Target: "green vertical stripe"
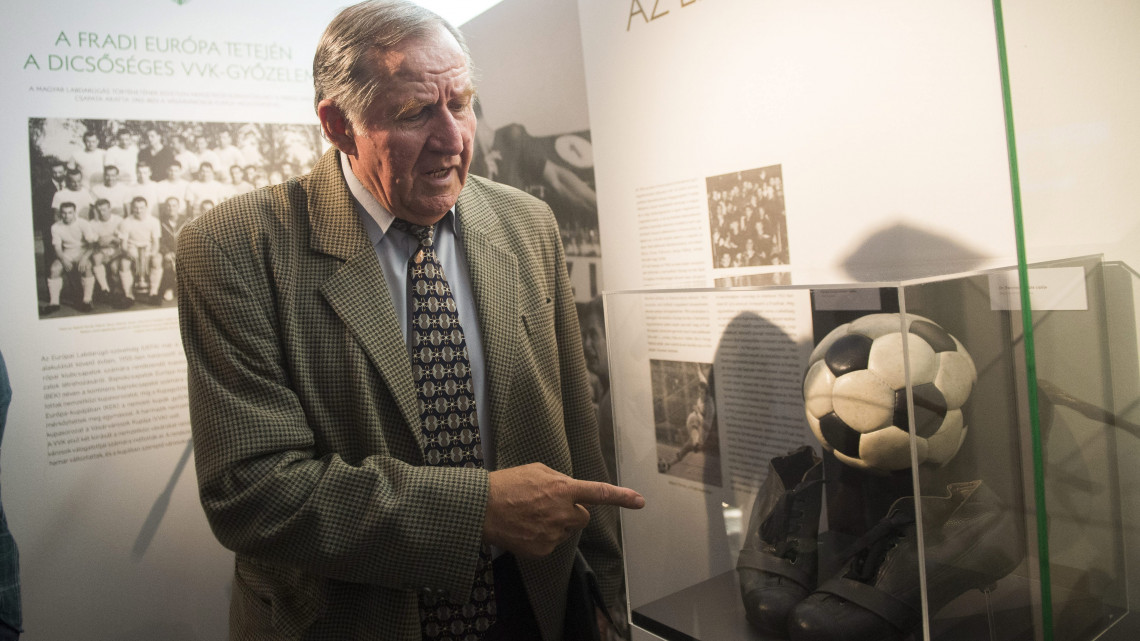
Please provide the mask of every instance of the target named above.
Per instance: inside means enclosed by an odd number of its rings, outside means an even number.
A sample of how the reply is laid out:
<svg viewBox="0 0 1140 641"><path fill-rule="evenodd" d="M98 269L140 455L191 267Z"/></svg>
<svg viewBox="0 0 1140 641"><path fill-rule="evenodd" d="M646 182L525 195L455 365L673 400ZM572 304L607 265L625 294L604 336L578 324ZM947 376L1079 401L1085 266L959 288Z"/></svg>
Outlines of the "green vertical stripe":
<svg viewBox="0 0 1140 641"><path fill-rule="evenodd" d="M1053 641L1053 622L1047 518L1044 478L1045 472L1039 409L1032 312L1030 304L1028 272L1015 132L1001 0L993 0L995 27L997 40L1008 153L1020 288L1021 311L1023 331L1032 450L1038 550L1041 587L1043 636L1044 641Z"/></svg>

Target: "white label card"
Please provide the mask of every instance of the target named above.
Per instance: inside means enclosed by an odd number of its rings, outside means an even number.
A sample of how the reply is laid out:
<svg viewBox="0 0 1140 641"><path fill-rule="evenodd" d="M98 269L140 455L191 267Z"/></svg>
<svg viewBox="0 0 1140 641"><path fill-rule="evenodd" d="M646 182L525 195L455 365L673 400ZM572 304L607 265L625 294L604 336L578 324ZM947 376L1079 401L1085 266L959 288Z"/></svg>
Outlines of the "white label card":
<svg viewBox="0 0 1140 641"><path fill-rule="evenodd" d="M857 289L822 289L814 291L815 309L820 310L826 310L830 311L845 310L857 311L864 310L881 310L881 304L880 290L876 288L861 288Z"/></svg>
<svg viewBox="0 0 1140 641"><path fill-rule="evenodd" d="M1028 275L1030 306L1035 311L1088 310L1085 276L1083 267L1031 268ZM989 276L991 310L1021 310L1020 290L1018 273L1015 269Z"/></svg>

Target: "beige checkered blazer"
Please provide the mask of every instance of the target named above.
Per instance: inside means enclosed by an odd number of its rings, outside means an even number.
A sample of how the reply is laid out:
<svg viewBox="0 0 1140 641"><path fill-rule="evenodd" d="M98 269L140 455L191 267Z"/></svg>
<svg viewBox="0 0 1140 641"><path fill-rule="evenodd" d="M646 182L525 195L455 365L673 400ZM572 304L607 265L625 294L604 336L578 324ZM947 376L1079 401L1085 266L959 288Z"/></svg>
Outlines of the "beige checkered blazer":
<svg viewBox="0 0 1140 641"><path fill-rule="evenodd" d="M422 436L409 356L375 253L358 218L333 149L305 176L225 202L180 232L177 259L181 332L188 362L190 406L201 501L218 540L237 554L230 618L232 639L420 640L417 593L440 590L465 599L475 571L487 492L486 471L424 467ZM471 176L459 199L458 212L485 348L490 418L499 468L538 461L579 479L605 479L580 341L580 334L558 232L548 206L518 191ZM621 573L613 509L594 509L590 528L546 558L519 564L546 641L560 638L567 582L576 544L600 575L607 594L615 596Z"/></svg>

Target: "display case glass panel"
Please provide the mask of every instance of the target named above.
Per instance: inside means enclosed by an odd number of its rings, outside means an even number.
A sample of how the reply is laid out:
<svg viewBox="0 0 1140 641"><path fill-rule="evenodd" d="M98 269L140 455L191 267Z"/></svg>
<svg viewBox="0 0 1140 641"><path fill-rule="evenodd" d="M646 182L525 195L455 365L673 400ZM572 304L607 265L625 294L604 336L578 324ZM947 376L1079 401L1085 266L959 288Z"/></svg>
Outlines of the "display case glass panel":
<svg viewBox="0 0 1140 641"><path fill-rule="evenodd" d="M1135 62L1140 43L1134 36L1140 25L1140 7L1131 2L1105 2L1078 6L1058 1L993 0L1003 86L1014 214L1023 294L1021 343L1024 350L1028 412L1035 462L1044 639L1071 639L1105 627L1103 638L1140 639L1140 589L1135 578L1140 568L1140 485L1140 377L1136 372L1138 303L1135 270L1140 263L1140 218L1135 215L1140 189L1134 177L1140 168L1140 132L1134 115L1140 103ZM1077 254L1100 256L1097 268L1086 271L1089 310L1100 304L1100 315L1038 304L1030 295L1050 286L1057 271L1031 267ZM1109 471L1116 484L1100 482Z"/></svg>

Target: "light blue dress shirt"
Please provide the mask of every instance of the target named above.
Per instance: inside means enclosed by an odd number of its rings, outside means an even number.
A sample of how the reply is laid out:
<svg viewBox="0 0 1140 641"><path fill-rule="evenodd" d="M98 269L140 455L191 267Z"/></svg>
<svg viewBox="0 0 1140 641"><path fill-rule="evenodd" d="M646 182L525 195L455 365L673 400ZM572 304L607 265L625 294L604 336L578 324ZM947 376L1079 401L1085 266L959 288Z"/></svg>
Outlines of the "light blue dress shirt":
<svg viewBox="0 0 1140 641"><path fill-rule="evenodd" d="M433 243L456 302L458 314L467 345L484 457L484 468L494 470L493 430L489 424L490 415L485 380L484 355L478 318L467 261L463 249L461 225L453 208L436 226ZM407 288L407 264L418 247L418 241L409 235L390 226L395 217L370 193L353 173L347 158L343 153L338 153L347 186L355 202L357 212L379 260L411 359L411 339L408 332L409 314L409 298Z"/></svg>

